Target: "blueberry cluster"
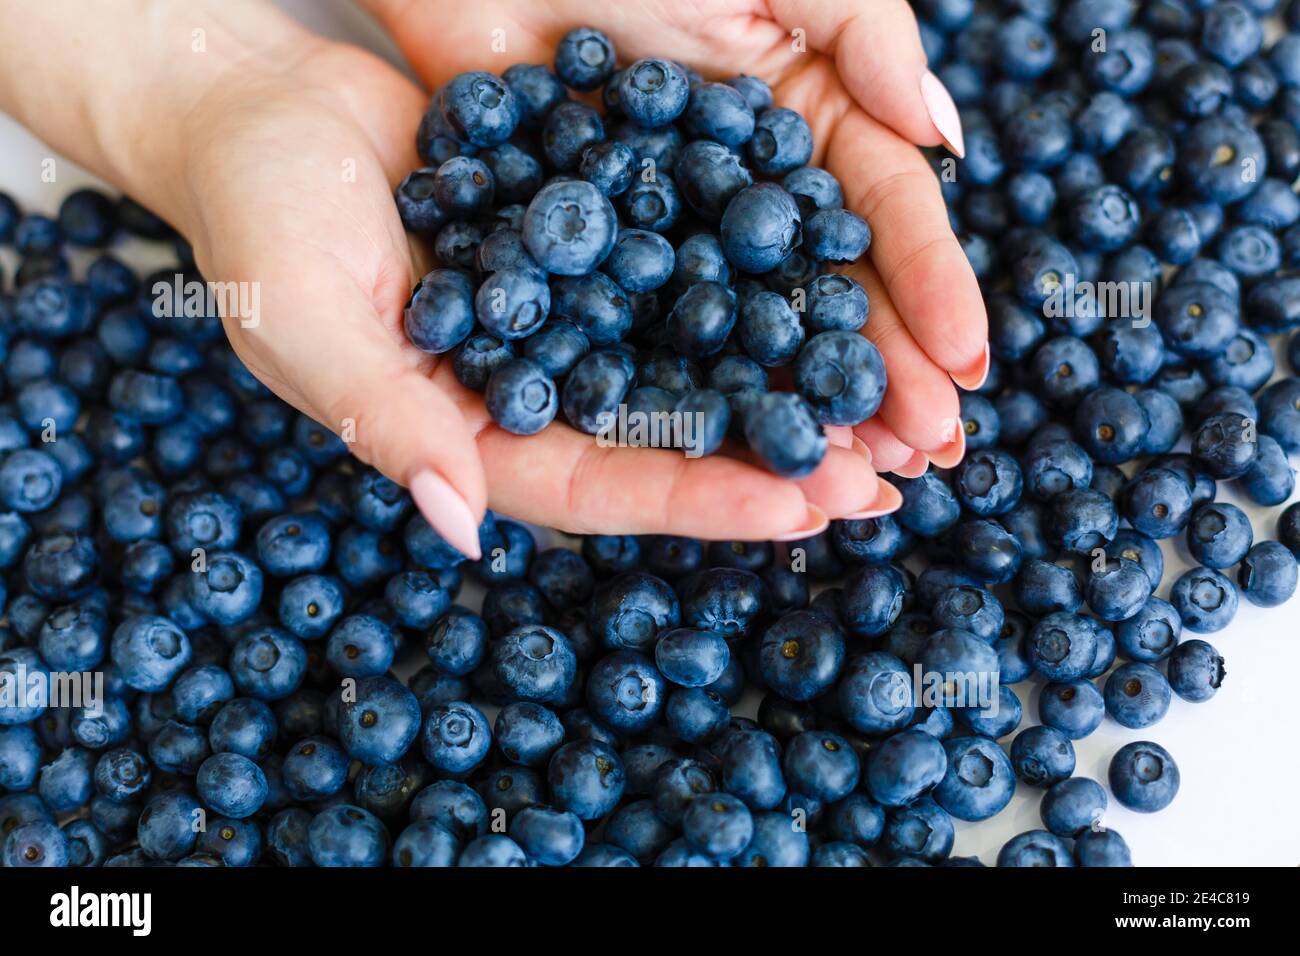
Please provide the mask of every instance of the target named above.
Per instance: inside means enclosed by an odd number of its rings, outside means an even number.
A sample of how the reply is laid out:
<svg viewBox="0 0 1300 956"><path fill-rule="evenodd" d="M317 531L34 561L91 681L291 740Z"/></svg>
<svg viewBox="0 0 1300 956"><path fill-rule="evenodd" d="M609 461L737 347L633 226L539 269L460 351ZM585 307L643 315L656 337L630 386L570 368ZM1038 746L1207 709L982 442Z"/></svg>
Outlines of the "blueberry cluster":
<svg viewBox="0 0 1300 956"><path fill-rule="evenodd" d="M1226 628L1243 597L1268 608L1296 589L1300 505L1281 513L1277 541L1255 542L1245 513L1215 496L1222 481L1263 505L1281 505L1295 490L1287 453L1300 450L1300 384L1276 373L1266 336L1300 324L1300 289L1261 249L1291 263L1285 194L1300 168L1300 75L1290 34L1262 53L1256 3L1015 2L978 10L967 0L917 0L935 66L964 106L968 156L945 182L957 227L988 292L995 359L988 384L962 402L969 456L956 470L895 481L904 503L893 516L845 521L793 545L603 535L544 551L522 524L489 514L479 531L483 559L468 563L432 530L401 488L351 459L342 441L272 397L225 345L216 312L157 298L176 274L200 282L184 242L139 205L85 190L69 196L56 219L22 212L0 193L0 239L22 262L0 299L0 862L7 866L641 866L971 866L981 861L951 856L955 820L986 820L1006 807L1018 782L1042 789L1042 825L1007 842L998 865L1115 866L1131 862L1123 837L1097 825L1110 798L1100 782L1076 775L1074 745L1107 718L1140 732L1164 718L1173 697L1206 702L1225 679L1224 658L1200 636ZM625 380L706 403L676 342L708 338L707 302L755 280L681 282L659 345L635 353L622 333L598 344L606 310L561 319L521 306L492 333L475 299L552 293L550 274L628 290L648 247L671 253L671 270L740 266L724 220L747 189L759 189L742 239L761 236L762 206L794 196L807 264L835 259L808 231L834 182L794 161L804 182L747 184L707 216L686 194L685 154L722 147L746 176L778 174L798 118L765 108L760 83L695 84L670 61L641 61L612 81L613 49L596 31L577 31L559 49L555 73L573 90L604 88L639 156L689 135L673 174L694 214L723 226L670 243L648 228L621 254L616 219L588 216L587 189L619 180L621 139L582 138L596 120L541 66L460 78L440 92L420 137L427 156L456 153L397 197L409 222L421 205L436 221L493 183L483 209L504 198L502 168L530 169L513 226L461 215L439 230L439 248L475 252L425 280L411 303L415 333L454 339L444 323L481 324L455 360L486 385L517 364L514 341L535 358L499 387L520 388L526 411L555 381L543 366L565 342L604 371L581 385L572 407L593 416ZM1131 810L1157 812L1177 796L1179 767L1159 743L1136 739L1110 759L1108 793ZM106 251L73 279L69 251L104 248L121 233L174 242L180 266L142 281ZM1156 289L1153 322L1091 310L1084 297L1057 311L1060 289L1103 278ZM747 338L742 307L738 352L726 352L710 373L777 354L775 324ZM507 138L519 127L541 133L549 165L583 171L541 187L541 163ZM1199 564L1156 598L1165 573L1159 541L1179 537ZM649 199L623 204L649 225L668 193L664 176L637 181ZM1162 238L1175 210L1197 238L1185 263ZM604 222L614 249L585 264L588 225ZM466 580L485 589L479 614L456 602ZM1041 725L1025 726L1024 686L1032 686ZM753 719L733 713L748 690L760 699ZM1109 53L1092 49L1093 28L1106 32ZM536 321L536 336L497 335Z"/></svg>
<svg viewBox="0 0 1300 956"><path fill-rule="evenodd" d="M853 278L827 269L860 258L871 241L868 225L844 207L841 186L831 174L812 165L812 131L798 112L774 107L768 85L751 76L711 83L672 60L648 57L618 69L611 40L594 29L578 29L563 37L553 66L515 64L498 77L485 71L460 74L436 93L418 131L417 148L427 166L410 173L395 193L406 229L430 238L441 265L418 282L405 311L409 341L430 354L450 352L458 381L485 394L488 411L500 426L516 434L535 434L560 414L573 427L593 435L622 415L697 415L693 455L714 453L728 436L744 441L776 473L797 478L812 472L826 452L821 425L856 425L875 414L887 386L883 360L859 332L868 320L868 296ZM769 391L769 370L792 365L794 392ZM603 114L569 95L601 90Z"/></svg>
<svg viewBox="0 0 1300 956"><path fill-rule="evenodd" d="M872 556L896 561L919 534L930 563L917 585L934 596L928 624L980 633L969 614L985 613L992 583L1020 609L994 615L1010 636L996 639L1004 684L1035 672L1051 681L1038 694L1041 727L1024 730L1012 742L1011 761L1022 780L1049 787L1041 811L1049 833L1026 834L1007 845L999 861L1069 860L1059 810L1104 809L1106 795L1094 782L1075 780L1068 740L1090 734L1106 714L1126 728L1144 729L1164 717L1172 696L1204 702L1224 679L1223 659L1208 642L1180 638L1226 628L1243 598L1263 608L1282 604L1296 591L1300 512L1294 504L1280 516L1277 541L1256 541L1245 512L1215 497L1221 481L1262 507L1284 504L1296 489L1288 454L1300 452L1300 380L1279 373L1269 337L1300 327L1300 198L1300 33L1265 42L1264 17L1285 12L1287 27L1300 30L1300 4L1266 0L1077 0L989 3L972 0L914 0L928 59L962 111L966 157L933 160L953 223L985 293L994 361L987 385L961 400L968 456L954 472L901 482L903 510L856 532L864 540L890 543ZM1177 765L1159 745L1140 741L1120 749L1110 765L1110 790L1123 805L1145 812L1162 808L1178 789ZM1198 565L1171 583L1166 601L1155 595L1165 574L1159 540L1181 538ZM980 592L961 599L962 617L948 617L953 585ZM1300 372L1300 335L1285 348L1290 372Z"/></svg>

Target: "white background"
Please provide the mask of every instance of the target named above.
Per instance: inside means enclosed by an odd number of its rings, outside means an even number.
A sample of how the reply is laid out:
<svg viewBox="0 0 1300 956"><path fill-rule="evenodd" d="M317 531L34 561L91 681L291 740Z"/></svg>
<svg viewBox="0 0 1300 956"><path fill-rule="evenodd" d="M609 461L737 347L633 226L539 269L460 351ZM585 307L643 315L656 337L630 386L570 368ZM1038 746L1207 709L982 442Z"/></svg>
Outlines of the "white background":
<svg viewBox="0 0 1300 956"><path fill-rule="evenodd" d="M1294 599L1281 608L1263 610L1242 601L1238 616L1224 632L1205 636L1226 659L1227 677L1221 690L1209 703L1189 704L1175 697L1164 721L1143 731L1129 731L1107 719L1091 737L1076 743L1078 773L1105 783L1109 757L1125 742L1151 738L1171 751L1182 772L1182 787L1172 806L1155 815L1135 814L1112 802L1103 822L1123 834L1138 865L1299 865L1300 861L1300 748L1297 744L1296 712L1300 691L1300 602ZM60 157L55 184L41 182L41 162L54 154L10 120L0 114L0 189L13 195L24 209L54 214L62 195L95 179ZM957 823L956 855L976 855L991 865L1003 843L1016 833L1042 826L1038 810L1040 792L1021 785L1010 806L994 819L978 824ZM393 45L347 0L301 0L282 4L314 28L333 37L360 42L397 63ZM1251 517L1258 540L1275 536L1277 509L1260 509L1221 487L1220 497L1241 505ZM1166 598L1169 584L1191 563L1179 538L1165 543L1166 575L1159 595ZM128 242L121 254L138 267L162 265L155 249ZM1015 687L1026 708L1025 727L1035 717L1036 684ZM14 260L6 251L5 272L12 277ZM1289 372L1280 353L1278 368ZM1215 884L1203 889L1232 888Z"/></svg>

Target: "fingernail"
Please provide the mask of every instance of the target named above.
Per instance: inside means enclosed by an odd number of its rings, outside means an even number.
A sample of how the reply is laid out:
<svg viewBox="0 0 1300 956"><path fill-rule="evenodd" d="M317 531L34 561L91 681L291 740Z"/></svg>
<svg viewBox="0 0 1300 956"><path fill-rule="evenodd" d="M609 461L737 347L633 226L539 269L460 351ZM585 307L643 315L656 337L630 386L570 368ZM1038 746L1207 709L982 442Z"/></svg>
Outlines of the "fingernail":
<svg viewBox="0 0 1300 956"><path fill-rule="evenodd" d="M986 342L982 359L969 370L961 374L951 374L952 380L961 388L968 391L976 391L984 386L989 373L991 361L989 346Z"/></svg>
<svg viewBox="0 0 1300 956"><path fill-rule="evenodd" d="M938 468L950 469L959 464L964 457L966 446L966 432L963 424L958 419L957 437L943 449L929 454L930 459Z"/></svg>
<svg viewBox="0 0 1300 956"><path fill-rule="evenodd" d="M771 540L781 542L796 541L811 537L824 531L829 525L829 520L826 514L820 509L812 505L808 505L806 519L803 527L782 535L774 536Z"/></svg>
<svg viewBox="0 0 1300 956"><path fill-rule="evenodd" d="M829 443L833 446L848 449L852 447L852 443L854 439L851 428L847 426L822 426Z"/></svg>
<svg viewBox="0 0 1300 956"><path fill-rule="evenodd" d="M920 87L922 97L931 120L950 150L960 158L964 158L964 141L959 113L950 93L934 73L928 70L922 76Z"/></svg>
<svg viewBox="0 0 1300 956"><path fill-rule="evenodd" d="M481 556L478 534L478 522L469 506L453 487L431 470L422 470L411 480L409 489L416 506L435 531L450 545L471 560L479 560Z"/></svg>
<svg viewBox="0 0 1300 956"><path fill-rule="evenodd" d="M895 474L905 478L913 479L921 476L927 471L930 461L929 457L925 453L918 451L903 465L894 469Z"/></svg>
<svg viewBox="0 0 1300 956"><path fill-rule="evenodd" d="M873 463L873 455L868 445L855 435L852 440L852 449L863 457L869 465Z"/></svg>
<svg viewBox="0 0 1300 956"><path fill-rule="evenodd" d="M868 509L861 512L844 516L844 520L861 520L879 517L893 512L899 509L904 501L901 492L887 481L879 481L876 498Z"/></svg>

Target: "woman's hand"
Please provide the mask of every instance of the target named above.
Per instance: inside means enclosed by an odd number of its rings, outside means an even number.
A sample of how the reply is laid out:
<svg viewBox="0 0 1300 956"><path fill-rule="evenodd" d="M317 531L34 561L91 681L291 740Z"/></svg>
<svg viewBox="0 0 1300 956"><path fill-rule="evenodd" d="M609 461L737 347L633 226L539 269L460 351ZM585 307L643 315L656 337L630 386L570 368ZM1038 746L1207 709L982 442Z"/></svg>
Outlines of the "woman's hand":
<svg viewBox="0 0 1300 956"><path fill-rule="evenodd" d="M192 209L181 221L205 277L260 283L261 314L256 326L228 318L226 330L239 356L277 394L349 439L356 455L412 489L416 502L438 530L463 552L476 549L475 529L485 505L531 522L573 531L659 532L707 537L761 539L817 532L832 517L867 510L877 500L876 478L864 453L851 447L833 447L815 474L796 484L747 463L722 455L693 461L664 451L602 447L559 421L533 437L514 436L493 425L480 395L461 386L452 374L450 356L428 356L410 345L402 330L403 305L418 273L391 196L394 185L417 164L413 132L427 104L425 95L388 66L354 48L312 40L284 51L274 72L257 71L216 85L188 117L183 137Z"/></svg>
<svg viewBox="0 0 1300 956"><path fill-rule="evenodd" d="M592 25L611 36L622 61L651 55L670 56L718 79L746 72L771 82L777 103L801 112L814 128L815 161L836 175L846 191L846 203L869 222L874 236L868 259L848 270L869 290L872 315L864 333L883 351L891 384L879 414L854 430L871 450L875 468L915 477L932 461L947 468L957 463L965 450L953 381L968 390L982 385L989 363L984 307L976 280L952 232L935 177L914 144L963 150L960 122L950 96L927 69L914 17L904 0L699 0L689 3L666 0L600 5L578 0L539 1L481 0L468 4L437 0L360 0L395 37L415 71L431 90L467 68L501 71L514 62L551 63L557 41L574 26Z"/></svg>
<svg viewBox="0 0 1300 956"><path fill-rule="evenodd" d="M477 553L476 525L486 505L526 520L571 531L687 534L699 537L757 539L806 536L824 528L828 517L891 511L900 501L894 488L876 479L866 445L843 429L830 429L833 444L820 468L799 483L781 479L735 457L687 460L667 452L603 447L558 421L532 438L512 436L493 425L480 397L458 385L448 361L413 349L402 332L402 305L420 272L392 201L392 188L419 163L412 141L428 95L374 56L312 36L265 3L131 1L131 18L66 0L52 0L26 17L1 45L0 104L51 144L154 208L186 236L207 279L257 283L261 307L252 321L228 316L225 327L239 355L279 396L344 435L357 455L411 489L419 507L448 541L470 556ZM912 146L855 107L826 56L788 52L784 26L725 6L721 14L665 29L662 15L605 24L628 56L663 50L719 73L748 70L776 80L780 97L812 120L825 158L878 232L873 263L860 273L875 298L870 326L895 380L881 416L857 430L874 448L881 467L919 468L911 449L931 450L937 462L954 462L960 451L934 420L957 417L955 395L941 367L979 378L984 327L975 284L947 227L933 178ZM473 24L463 10L413 2L380 9L431 83L474 64L500 69L517 60L547 61L556 39L587 16L528 4L478 6ZM808 43L815 49L832 27L808 23ZM506 29L507 53L491 52L492 29ZM901 303L908 326L888 303Z"/></svg>

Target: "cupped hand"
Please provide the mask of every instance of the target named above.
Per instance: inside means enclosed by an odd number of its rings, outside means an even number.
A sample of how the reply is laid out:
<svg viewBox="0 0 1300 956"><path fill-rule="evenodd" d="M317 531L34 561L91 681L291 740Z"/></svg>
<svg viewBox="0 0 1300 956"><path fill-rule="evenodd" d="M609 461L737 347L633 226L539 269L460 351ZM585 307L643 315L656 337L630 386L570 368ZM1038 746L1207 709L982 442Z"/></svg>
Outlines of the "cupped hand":
<svg viewBox="0 0 1300 956"><path fill-rule="evenodd" d="M551 63L556 42L571 28L588 24L608 33L623 60L666 54L715 79L748 72L770 82L777 104L800 111L813 127L816 149L813 160L835 174L845 188L846 204L869 222L874 236L868 259L848 269L869 291L872 315L864 333L881 349L892 384L878 415L854 430L870 449L875 467L914 477L931 461L948 468L962 458L964 441L954 383L970 390L982 384L989 366L985 311L976 279L950 227L936 178L916 146L943 146L962 154L961 125L951 98L927 68L915 19L905 0L708 0L597 5L581 0L526 2L491 0L452 5L443 0L361 0L399 44L417 75L431 90L466 68L499 71L514 62Z"/></svg>
<svg viewBox="0 0 1300 956"><path fill-rule="evenodd" d="M732 456L690 460L666 452L603 447L559 422L526 439L495 427L480 397L456 382L448 360L414 350L402 333L402 310L420 269L392 202L392 188L417 164L412 135L428 96L383 62L357 49L304 37L276 52L274 68L232 72L190 111L184 131L190 208L177 217L208 277L259 283L261 308L256 323L227 318L227 330L238 354L278 395L345 436L358 456L411 489L419 507L448 540L469 555L478 551L474 528L485 506L537 523L576 532L670 533L719 538L793 538L820 530L827 518L893 507L898 495L875 477L865 439L883 467L916 468L915 449L949 455L957 401L944 369L977 378L984 333L978 293L948 227L932 176L915 150L883 123L855 107L827 56L780 52L781 25L722 5L723 19L673 28L657 16L604 25L628 56L668 49L714 73L747 71L773 78L781 101L805 113L813 123L826 165L842 179L854 206L877 230L873 261L858 272L874 299L870 329L897 382L879 416L857 430L861 441L837 429L824 464L802 482L785 481ZM515 61L545 62L558 37L587 16L535 5L486 5L446 22L444 5L416 3L375 6L431 87L471 65L501 69ZM507 54L491 52L492 30L507 30ZM922 216L934 220L933 237L915 229ZM817 48L819 29L808 23L809 48Z"/></svg>

